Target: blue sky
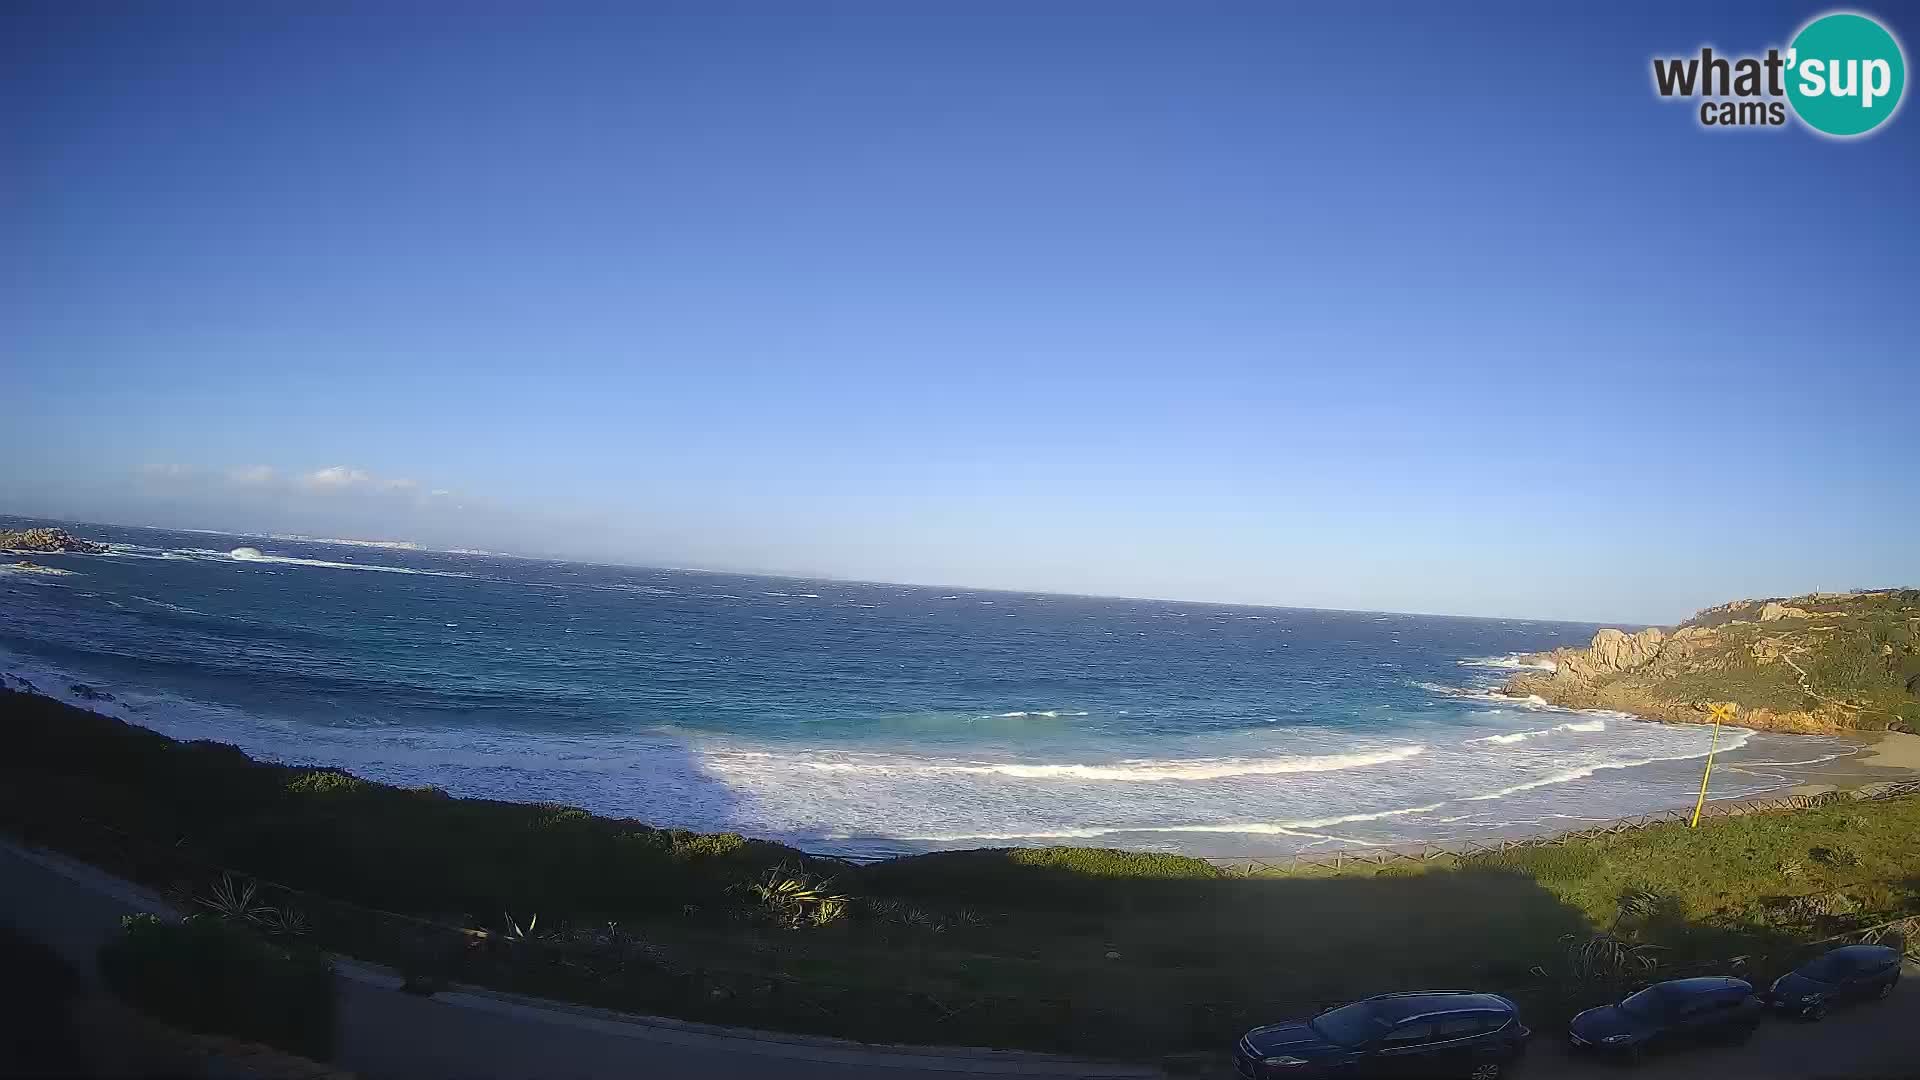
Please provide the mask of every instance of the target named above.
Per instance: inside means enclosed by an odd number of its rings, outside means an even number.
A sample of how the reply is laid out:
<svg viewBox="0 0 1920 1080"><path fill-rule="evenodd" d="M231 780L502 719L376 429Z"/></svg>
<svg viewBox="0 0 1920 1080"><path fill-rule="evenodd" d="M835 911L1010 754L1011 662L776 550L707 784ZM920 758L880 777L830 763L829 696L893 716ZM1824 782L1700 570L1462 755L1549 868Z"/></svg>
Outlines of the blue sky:
<svg viewBox="0 0 1920 1080"><path fill-rule="evenodd" d="M410 6L264 15L216 5L9 9L0 51L0 337L11 466L0 473L0 511L179 526L348 533L603 559L925 582L1283 604L1661 622L1731 597L1920 580L1915 180L1920 126L1910 107L1871 138L1843 144L1790 129L1713 133L1651 91L1650 56L1781 46L1820 5L1474 6L1101 5L967 5L967 15L922 5L653 9ZM1886 21L1912 41L1920 11L1886 8Z"/></svg>

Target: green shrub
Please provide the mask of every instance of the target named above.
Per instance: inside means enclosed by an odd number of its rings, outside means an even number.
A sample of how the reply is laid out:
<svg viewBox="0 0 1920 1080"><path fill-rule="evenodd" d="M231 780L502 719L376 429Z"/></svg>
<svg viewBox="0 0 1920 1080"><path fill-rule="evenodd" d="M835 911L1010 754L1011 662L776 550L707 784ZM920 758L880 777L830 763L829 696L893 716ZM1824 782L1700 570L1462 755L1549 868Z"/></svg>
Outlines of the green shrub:
<svg viewBox="0 0 1920 1080"><path fill-rule="evenodd" d="M176 922L164 921L148 914L127 917L122 934L102 948L99 959L101 975L110 989L133 1006L159 1020L195 1033L223 1035L269 1045L321 1061L332 1057L335 1009L331 964L316 950L273 945L241 928L207 915Z"/></svg>
<svg viewBox="0 0 1920 1080"><path fill-rule="evenodd" d="M1579 843L1519 849L1474 858L1471 863L1487 867L1519 871L1542 881L1577 881L1588 877L1598 871L1602 862L1600 849L1591 844Z"/></svg>
<svg viewBox="0 0 1920 1080"><path fill-rule="evenodd" d="M366 782L345 772L332 770L314 770L297 774L285 787L288 792L294 794L321 794L358 791L367 787Z"/></svg>

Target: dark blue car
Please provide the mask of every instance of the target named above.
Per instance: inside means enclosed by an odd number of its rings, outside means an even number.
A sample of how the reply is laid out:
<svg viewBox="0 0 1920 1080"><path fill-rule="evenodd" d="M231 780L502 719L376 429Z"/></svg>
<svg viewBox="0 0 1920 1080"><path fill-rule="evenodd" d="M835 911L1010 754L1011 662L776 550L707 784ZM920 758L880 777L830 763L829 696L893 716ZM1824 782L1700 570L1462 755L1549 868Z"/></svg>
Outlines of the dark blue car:
<svg viewBox="0 0 1920 1080"><path fill-rule="evenodd" d="M1902 957L1897 950L1879 945L1852 945L1834 949L1775 981L1768 992L1768 1004L1781 1011L1815 1020L1824 1018L1830 1004L1855 999L1890 996L1900 977Z"/></svg>
<svg viewBox="0 0 1920 1080"><path fill-rule="evenodd" d="M1744 1040L1758 1025L1766 1009L1747 981L1730 977L1701 977L1662 982L1638 991L1617 1004L1590 1009L1575 1016L1570 1025L1571 1042L1576 1049L1634 1059L1650 1051L1693 1043Z"/></svg>
<svg viewBox="0 0 1920 1080"><path fill-rule="evenodd" d="M1246 1033L1234 1049L1239 1075L1255 1080L1302 1077L1441 1077L1492 1080L1506 1074L1532 1034L1520 1021L1514 1002L1496 995L1463 991L1427 991L1383 995L1335 1008L1306 1021L1268 1025Z"/></svg>

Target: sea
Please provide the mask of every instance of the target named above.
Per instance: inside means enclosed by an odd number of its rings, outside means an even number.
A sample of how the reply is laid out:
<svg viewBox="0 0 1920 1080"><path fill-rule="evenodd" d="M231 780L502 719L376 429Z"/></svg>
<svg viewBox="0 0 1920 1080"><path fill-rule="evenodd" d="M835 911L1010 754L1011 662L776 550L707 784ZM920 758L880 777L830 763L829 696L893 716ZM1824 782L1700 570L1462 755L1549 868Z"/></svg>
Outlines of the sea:
<svg viewBox="0 0 1920 1080"><path fill-rule="evenodd" d="M57 575L23 571L0 559L0 682L80 703L177 738L218 740L280 762L341 766L370 779L470 796L567 804L663 826L740 832L834 855L874 857L948 848L1069 844L1247 857L1556 831L1693 802L1712 732L1499 697L1494 691L1532 652L1587 642L1597 626L1556 622L1240 606L612 566L260 536L69 524L74 533L112 545L109 555L33 555ZM1753 795L1795 783L1795 770L1856 751L1844 739L1723 730L1711 796Z"/></svg>

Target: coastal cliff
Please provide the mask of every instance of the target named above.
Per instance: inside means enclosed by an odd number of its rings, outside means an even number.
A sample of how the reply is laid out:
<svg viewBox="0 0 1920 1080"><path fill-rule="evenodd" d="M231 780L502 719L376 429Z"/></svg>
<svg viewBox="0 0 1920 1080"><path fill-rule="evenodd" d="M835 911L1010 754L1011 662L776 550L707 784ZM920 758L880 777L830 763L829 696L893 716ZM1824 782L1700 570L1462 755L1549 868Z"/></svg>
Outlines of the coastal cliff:
<svg viewBox="0 0 1920 1080"><path fill-rule="evenodd" d="M1523 658L1542 669L1513 676L1503 690L1509 696L1536 696L1561 707L1613 709L1667 722L1707 723L1710 702L1731 702L1739 706L1738 723L1745 727L1800 733L1830 733L1861 730L1920 731L1920 589L1809 595L1784 599L1737 601L1704 610L1671 631L1651 627L1634 633L1603 628L1586 648L1564 648Z"/></svg>

